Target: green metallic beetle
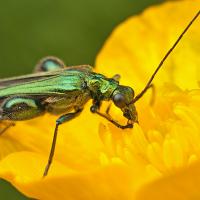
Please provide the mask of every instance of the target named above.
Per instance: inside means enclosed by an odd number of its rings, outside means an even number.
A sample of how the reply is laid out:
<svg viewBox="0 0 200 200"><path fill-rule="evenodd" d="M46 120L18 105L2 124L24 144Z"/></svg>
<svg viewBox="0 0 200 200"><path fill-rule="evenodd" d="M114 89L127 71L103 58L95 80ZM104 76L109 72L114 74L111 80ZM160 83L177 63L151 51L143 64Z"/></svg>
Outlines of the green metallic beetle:
<svg viewBox="0 0 200 200"><path fill-rule="evenodd" d="M142 91L135 97L133 89L128 86L119 85L119 75L116 75L112 78L108 78L101 74L93 72L92 67L86 65L67 67L65 65L61 60L55 57L48 57L41 60L36 67L35 73L34 74L0 80L0 122L27 120L37 117L47 112L52 114L61 115L56 121L53 140L49 157L43 176L47 176L54 154L58 130L58 126L78 116L82 111L84 106L88 100L93 99L93 103L90 109L92 113L95 113L105 118L118 127L123 129L132 128L134 123L138 121L138 117L134 103L142 97L148 89L152 86L152 82L156 74L161 67L163 63L178 43L182 37L200 13L199 11L182 33L172 47L167 53L162 60L151 77L149 81ZM127 118L127 124L123 125L112 119L108 112L109 112L109 106L105 114L100 112L100 109L102 101L108 101L112 100L116 107L120 108L125 118ZM11 123L0 132L1 133L5 132L14 123Z"/></svg>

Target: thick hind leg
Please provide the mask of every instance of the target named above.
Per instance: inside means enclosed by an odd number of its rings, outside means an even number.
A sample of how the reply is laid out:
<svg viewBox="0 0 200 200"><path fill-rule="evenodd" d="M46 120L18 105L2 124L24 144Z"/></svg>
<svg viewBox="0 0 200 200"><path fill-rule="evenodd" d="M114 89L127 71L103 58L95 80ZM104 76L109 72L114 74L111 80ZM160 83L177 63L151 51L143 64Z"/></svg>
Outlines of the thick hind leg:
<svg viewBox="0 0 200 200"><path fill-rule="evenodd" d="M7 129L14 125L14 121L19 121L31 119L36 117L44 113L45 109L40 103L40 102L37 98L31 97L23 97L16 96L9 98L5 99L3 103L1 104L0 115L0 134L4 133ZM1 129L1 125L3 125L2 127Z"/></svg>
<svg viewBox="0 0 200 200"><path fill-rule="evenodd" d="M56 71L65 67L65 66L64 62L60 59L56 57L52 56L47 56L49 57L45 57L40 60L36 66L34 70L34 72L45 72Z"/></svg>

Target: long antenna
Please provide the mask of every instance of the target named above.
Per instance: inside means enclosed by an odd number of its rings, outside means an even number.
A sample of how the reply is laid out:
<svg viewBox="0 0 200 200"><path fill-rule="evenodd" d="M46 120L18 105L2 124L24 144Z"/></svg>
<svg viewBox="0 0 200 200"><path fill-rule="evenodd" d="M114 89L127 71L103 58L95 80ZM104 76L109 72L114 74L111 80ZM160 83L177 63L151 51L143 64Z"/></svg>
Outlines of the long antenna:
<svg viewBox="0 0 200 200"><path fill-rule="evenodd" d="M151 86L151 84L155 76L163 64L164 62L175 48L183 36L187 31L190 27L200 14L200 9L197 13L187 26L178 38L174 44L169 50L166 54L161 61L153 74L149 80L147 84L143 90L135 97L131 103L134 103L140 99Z"/></svg>

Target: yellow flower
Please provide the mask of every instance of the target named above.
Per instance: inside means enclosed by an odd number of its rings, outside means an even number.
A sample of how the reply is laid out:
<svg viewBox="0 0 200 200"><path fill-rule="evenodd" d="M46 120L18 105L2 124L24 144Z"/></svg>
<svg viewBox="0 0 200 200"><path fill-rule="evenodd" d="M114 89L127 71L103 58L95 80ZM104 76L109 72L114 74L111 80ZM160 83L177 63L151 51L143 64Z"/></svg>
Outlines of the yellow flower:
<svg viewBox="0 0 200 200"><path fill-rule="evenodd" d="M152 95L150 90L136 105L138 111L140 125L136 124L132 130L120 130L108 122L91 113L89 109L91 102L86 105L83 113L74 120L60 127L54 160L48 176L42 180L42 175L47 160L52 138L56 117L47 115L43 117L24 122L19 122L0 137L0 177L9 181L20 191L26 195L38 199L75 199L79 200L108 199L135 199L139 200L146 199L200 199L200 113L200 91L198 87L200 61L199 56L200 36L200 20L198 19L166 62L154 81L156 88L155 102L153 106L148 105ZM105 44L96 61L97 71L110 77L118 72L122 77L121 83L133 87L137 93L142 89L166 51L170 48L175 40L200 7L200 0L186 1L168 2L158 6L151 7L139 16L132 17L117 27ZM111 112L116 119L123 121L121 112L113 106ZM87 126L84 119L88 121Z"/></svg>

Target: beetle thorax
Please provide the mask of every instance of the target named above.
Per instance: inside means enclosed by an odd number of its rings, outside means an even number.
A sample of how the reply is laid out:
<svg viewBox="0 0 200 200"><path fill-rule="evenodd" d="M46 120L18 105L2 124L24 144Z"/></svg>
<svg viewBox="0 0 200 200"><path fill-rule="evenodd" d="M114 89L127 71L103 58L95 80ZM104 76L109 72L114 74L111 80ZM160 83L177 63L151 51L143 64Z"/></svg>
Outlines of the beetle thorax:
<svg viewBox="0 0 200 200"><path fill-rule="evenodd" d="M88 78L87 85L91 93L92 98L100 100L110 100L111 97L114 90L118 87L119 83L113 79L106 78L106 77L100 74L93 74L93 76L91 76Z"/></svg>

